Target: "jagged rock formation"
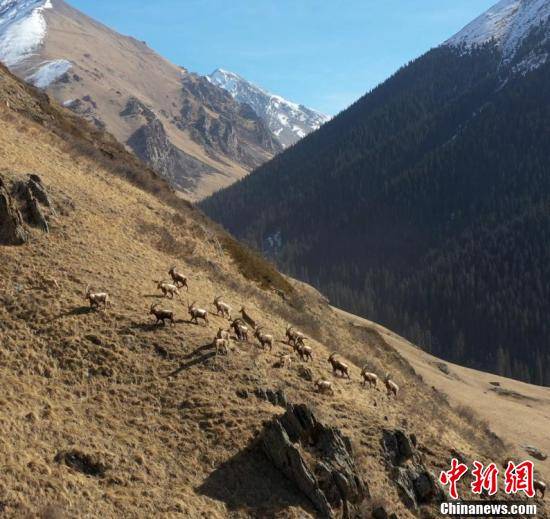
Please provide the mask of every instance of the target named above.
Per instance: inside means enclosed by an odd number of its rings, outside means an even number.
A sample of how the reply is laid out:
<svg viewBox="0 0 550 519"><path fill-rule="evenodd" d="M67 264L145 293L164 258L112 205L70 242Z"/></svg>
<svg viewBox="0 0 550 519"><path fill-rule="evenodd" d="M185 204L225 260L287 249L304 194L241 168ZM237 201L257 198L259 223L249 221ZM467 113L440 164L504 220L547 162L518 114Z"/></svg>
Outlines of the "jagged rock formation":
<svg viewBox="0 0 550 519"><path fill-rule="evenodd" d="M416 510L420 505L443 499L443 493L434 474L425 467L416 449L416 438L413 434L409 436L403 431L399 429L393 431L383 430L382 444L391 477L399 488L403 503L410 509Z"/></svg>
<svg viewBox="0 0 550 519"><path fill-rule="evenodd" d="M263 450L276 467L292 480L311 501L322 517L331 518L336 517L335 510L342 508L343 517L349 517L355 506L360 505L369 494L368 487L358 472L354 459L350 441L338 429L329 427L319 422L311 410L307 405L295 405L289 404L284 415L267 424L261 440Z"/></svg>
<svg viewBox="0 0 550 519"><path fill-rule="evenodd" d="M0 176L0 245L19 245L24 244L27 240L27 234L23 226L23 220L20 212L8 191L4 180Z"/></svg>
<svg viewBox="0 0 550 519"><path fill-rule="evenodd" d="M28 234L24 227L24 223L38 228L47 233L49 232L48 217L56 213L50 197L39 176L31 173L27 178L18 180L12 183L11 188L0 175L0 244L9 245L19 245L25 243L28 238Z"/></svg>
<svg viewBox="0 0 550 519"><path fill-rule="evenodd" d="M192 189L197 183L198 179L201 175L215 173L214 169L186 154L172 144L168 137L161 121L153 116L150 121L143 125L130 136L127 143L137 156L166 178L177 188L187 190Z"/></svg>
<svg viewBox="0 0 550 519"><path fill-rule="evenodd" d="M176 119L176 125L183 130L189 129L194 139L205 147L212 157L221 153L252 168L261 162L261 150L266 149L275 154L283 148L261 119L247 106L236 103L229 93L215 86L205 78L195 75L190 75L182 79L182 87L187 99L193 98L199 100L200 104L194 105L188 101L183 103L180 117ZM244 146L239 136L245 136L244 141L255 146ZM221 114L216 118L210 117L212 112Z"/></svg>

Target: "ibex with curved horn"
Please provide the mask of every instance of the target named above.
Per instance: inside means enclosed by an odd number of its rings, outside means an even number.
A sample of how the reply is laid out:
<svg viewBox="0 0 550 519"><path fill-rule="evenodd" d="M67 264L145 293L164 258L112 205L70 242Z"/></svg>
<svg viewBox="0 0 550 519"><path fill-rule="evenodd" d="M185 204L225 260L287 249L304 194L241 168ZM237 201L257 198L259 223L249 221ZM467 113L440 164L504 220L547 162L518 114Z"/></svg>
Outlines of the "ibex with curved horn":
<svg viewBox="0 0 550 519"><path fill-rule="evenodd" d="M263 327L259 326L255 328L255 330L254 337L257 338L261 345L264 349L268 346L270 351L272 351L274 340L274 339L273 335L264 333L262 331Z"/></svg>
<svg viewBox="0 0 550 519"><path fill-rule="evenodd" d="M174 283L177 287L181 288L185 287L187 291L189 290L187 277L180 273L176 270L176 266L172 266L168 272L172 279Z"/></svg>
<svg viewBox="0 0 550 519"><path fill-rule="evenodd" d="M340 360L335 358L336 353L333 353L329 356L328 361L331 365L335 376L339 371L342 377L346 376L350 380L349 366Z"/></svg>
<svg viewBox="0 0 550 519"><path fill-rule="evenodd" d="M170 310L163 309L157 308L159 303L151 304L150 310L150 314L155 316L157 326L161 321L164 326L166 320L170 321L171 326L175 326L174 317L174 312Z"/></svg>
<svg viewBox="0 0 550 519"><path fill-rule="evenodd" d="M198 325L198 319L203 319L205 327L209 323L208 318L208 311L204 309L200 308L196 306L196 301L190 304L192 305L188 305L188 312L191 317L191 321Z"/></svg>
<svg viewBox="0 0 550 519"><path fill-rule="evenodd" d="M231 310L232 310L231 306L223 301L222 300L222 296L216 296L212 304L216 309L216 314L219 315L221 314L222 317L227 317L230 321L231 319Z"/></svg>

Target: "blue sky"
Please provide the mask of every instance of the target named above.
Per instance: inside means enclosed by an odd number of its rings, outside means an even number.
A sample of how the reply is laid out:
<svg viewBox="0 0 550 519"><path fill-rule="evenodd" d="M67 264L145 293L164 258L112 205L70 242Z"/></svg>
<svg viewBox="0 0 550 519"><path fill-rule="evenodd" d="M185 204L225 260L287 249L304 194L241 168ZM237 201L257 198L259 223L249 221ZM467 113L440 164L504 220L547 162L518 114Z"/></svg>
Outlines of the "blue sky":
<svg viewBox="0 0 550 519"><path fill-rule="evenodd" d="M268 90L331 115L336 114L386 78L404 64L445 40L497 1L493 0L163 0L137 2L133 0L67 0L70 4L118 31L146 41L148 45L173 62L197 73L206 74L218 67L233 71Z"/></svg>

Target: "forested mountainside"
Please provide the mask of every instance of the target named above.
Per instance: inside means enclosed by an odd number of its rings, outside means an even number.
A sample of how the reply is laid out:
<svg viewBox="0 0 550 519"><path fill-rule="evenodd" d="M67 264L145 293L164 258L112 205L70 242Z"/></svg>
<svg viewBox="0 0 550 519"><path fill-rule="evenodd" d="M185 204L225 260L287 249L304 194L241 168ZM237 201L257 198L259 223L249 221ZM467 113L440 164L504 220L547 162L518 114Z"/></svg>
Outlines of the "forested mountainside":
<svg viewBox="0 0 550 519"><path fill-rule="evenodd" d="M330 122L235 185L205 200L200 207L230 231L275 259L283 270L310 282L327 294L333 303L391 327L433 353L459 363L542 384L549 384L550 338L547 315L550 309L550 163L547 155L550 144L550 78L548 20L534 23L511 53L493 39L479 45L464 42L442 45L411 63ZM517 2L516 14L530 3Z"/></svg>

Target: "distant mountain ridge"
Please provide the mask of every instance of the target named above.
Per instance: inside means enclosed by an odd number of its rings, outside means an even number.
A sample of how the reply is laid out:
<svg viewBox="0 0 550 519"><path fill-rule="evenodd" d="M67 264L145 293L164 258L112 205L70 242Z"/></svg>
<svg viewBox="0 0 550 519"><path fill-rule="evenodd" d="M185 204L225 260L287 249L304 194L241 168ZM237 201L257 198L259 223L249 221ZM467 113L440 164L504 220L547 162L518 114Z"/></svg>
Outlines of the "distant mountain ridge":
<svg viewBox="0 0 550 519"><path fill-rule="evenodd" d="M550 0L502 1L455 36L408 65L307 138L282 153L243 180L203 201L200 207L234 234L272 257L285 272L316 285L336 306L385 324L435 354L458 363L539 384L550 385L550 325L546 317L550 311L550 166L547 155L550 148L550 59Z"/></svg>
<svg viewBox="0 0 550 519"><path fill-rule="evenodd" d="M169 62L154 52L143 42L117 33L92 19L60 0L0 0L0 59L17 75L40 88L45 89L57 100L98 127L106 129L165 177L190 199L200 198L243 177L251 170L281 151L282 146L260 117L251 110L233 99L231 95L206 79ZM129 103L143 108L133 113L126 110Z"/></svg>
<svg viewBox="0 0 550 519"><path fill-rule="evenodd" d="M267 125L284 147L288 147L318 128L331 118L314 110L287 100L280 96L272 94L248 81L237 74L221 69L216 69L213 73L207 76L208 80L214 84L228 91L236 101L250 105L254 111Z"/></svg>

